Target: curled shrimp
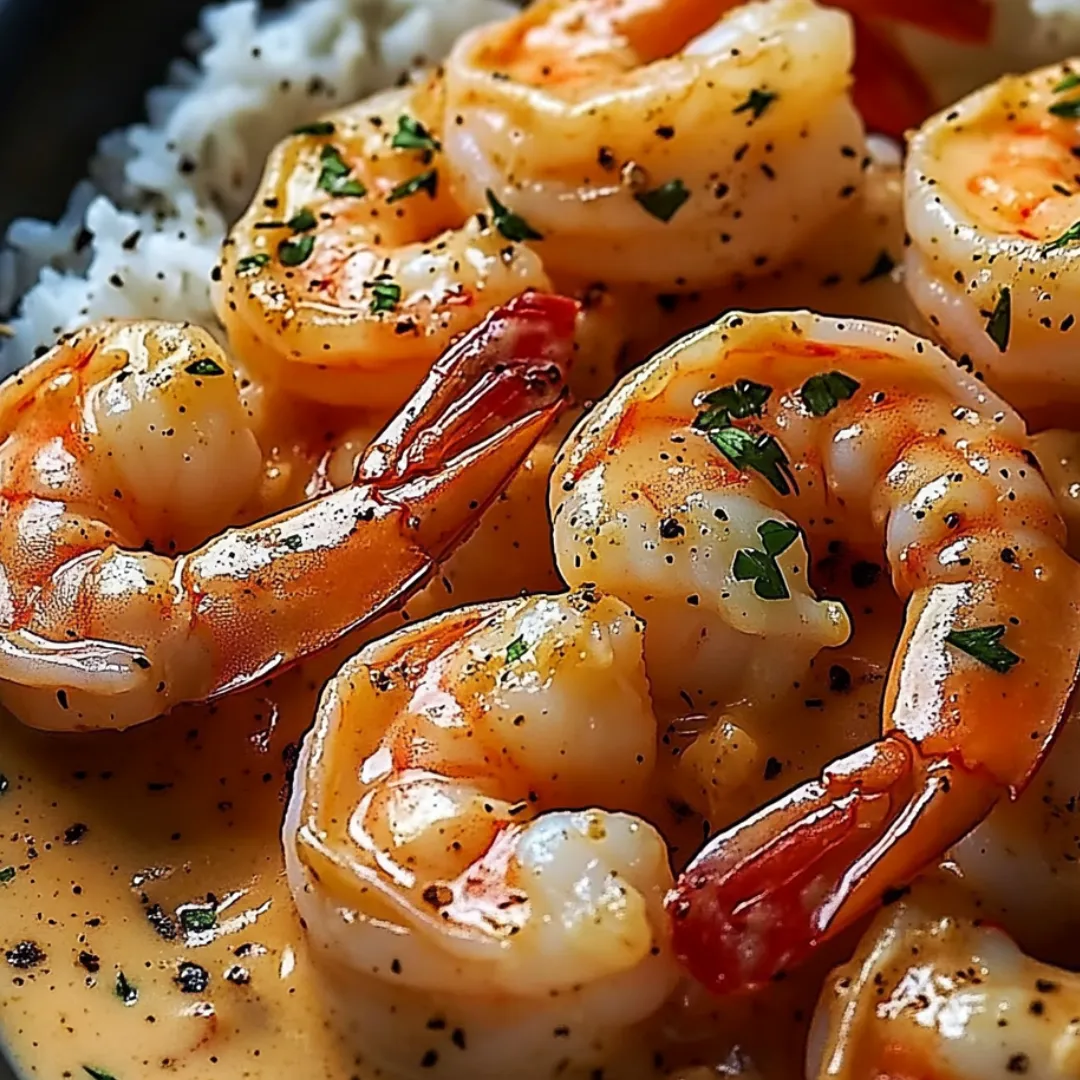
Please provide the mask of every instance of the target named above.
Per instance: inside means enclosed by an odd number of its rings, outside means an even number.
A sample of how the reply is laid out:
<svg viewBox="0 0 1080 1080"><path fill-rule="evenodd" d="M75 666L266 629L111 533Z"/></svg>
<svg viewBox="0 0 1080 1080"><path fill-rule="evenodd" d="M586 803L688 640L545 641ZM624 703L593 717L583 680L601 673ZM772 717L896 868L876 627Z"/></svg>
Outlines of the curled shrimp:
<svg viewBox="0 0 1080 1080"><path fill-rule="evenodd" d="M952 354L964 357L1026 415L1053 421L1056 411L1080 403L1080 382L1074 362L1080 336L1077 320L1080 304L1080 168L1075 152L1080 138L1080 83L1068 62L1021 76L1006 76L927 121L911 140L905 179L906 223L912 241L908 250L906 282L916 305Z"/></svg>
<svg viewBox="0 0 1080 1080"><path fill-rule="evenodd" d="M641 651L642 624L622 603L586 590L568 595L530 597L446 613L370 645L342 668L325 690L314 727L304 744L283 838L290 886L318 956L332 969L344 968L349 1009L366 1016L360 1034L366 1056L379 1055L400 1075L439 1065L438 1075L503 1077L513 1056L516 1076L579 1075L579 1069L602 1067L618 1054L642 1054L633 1026L659 1008L679 976L668 947L662 899L671 879L665 842L645 820L599 807L637 808L646 797L656 760L656 727Z"/></svg>
<svg viewBox="0 0 1080 1080"><path fill-rule="evenodd" d="M820 647L844 642L851 624L841 605L817 598L807 583L807 545L837 540L887 560L896 592L907 601L904 627L885 688L881 740L831 763L822 774L712 838L684 871L669 899L676 952L695 976L719 992L757 986L799 960L873 906L981 820L998 800L1023 789L1057 730L1075 680L1080 626L1077 567L1063 549L1064 526L1015 412L931 345L897 328L799 313L736 314L677 343L628 378L580 424L552 481L559 569L571 584L585 578L629 601L646 621L650 677L669 678L659 660L681 654L690 674L677 689L692 703L771 698ZM728 640L709 665L694 660Z"/></svg>
<svg viewBox="0 0 1080 1080"><path fill-rule="evenodd" d="M399 407L456 335L477 325L487 313L530 287L545 292L550 285L536 255L500 232L489 216L468 217L451 195L441 152L442 85L435 75L417 85L391 90L326 116L285 139L272 151L256 196L224 245L215 302L233 349L256 374L308 399L384 410Z"/></svg>
<svg viewBox="0 0 1080 1080"><path fill-rule="evenodd" d="M863 143L862 125L848 97L852 48L849 19L806 0L766 0L725 13L711 0L544 0L511 19L477 29L462 38L447 61L446 160L461 198L469 205L499 205L526 229L549 271L610 282L636 282L671 289L723 283L737 274L757 273L783 262L858 191Z"/></svg>
<svg viewBox="0 0 1080 1080"><path fill-rule="evenodd" d="M224 531L264 479L262 457L228 360L208 334L193 327L144 322L97 324L69 338L0 388L5 441L0 449L0 698L27 723L48 729L123 728L159 715L181 702L207 699L239 688L331 643L419 588L442 558L472 529L481 507L493 499L559 411L575 316L574 304L558 297L525 296L497 312L443 356L406 407L371 444L348 486L246 527Z"/></svg>
<svg viewBox="0 0 1080 1080"><path fill-rule="evenodd" d="M1067 1080L1080 1074L1080 976L1025 956L1003 931L957 909L956 901L920 893L883 912L866 933L853 960L836 971L820 998L808 1059L807 1076L813 1080L879 1080L914 1077L930 1080L977 1080L1024 1075L1042 1080Z"/></svg>

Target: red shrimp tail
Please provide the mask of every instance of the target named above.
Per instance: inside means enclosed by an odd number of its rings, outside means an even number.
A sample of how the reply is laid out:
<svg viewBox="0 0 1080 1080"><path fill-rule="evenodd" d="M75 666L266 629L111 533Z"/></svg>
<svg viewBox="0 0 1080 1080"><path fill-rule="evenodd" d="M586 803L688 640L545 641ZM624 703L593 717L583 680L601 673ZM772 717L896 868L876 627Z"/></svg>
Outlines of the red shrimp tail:
<svg viewBox="0 0 1080 1080"><path fill-rule="evenodd" d="M755 989L805 960L817 947L892 895L985 813L991 803L983 783L964 784L949 762L926 762L908 738L894 735L835 762L821 777L786 794L770 806L711 839L680 876L666 900L676 957L698 981L719 995Z"/></svg>
<svg viewBox="0 0 1080 1080"><path fill-rule="evenodd" d="M936 103L930 89L921 75L891 38L886 30L864 19L855 18L855 59L853 67L854 83L853 98L868 130L902 140L906 131L917 127L935 111Z"/></svg>
<svg viewBox="0 0 1080 1080"><path fill-rule="evenodd" d="M856 16L900 22L948 39L968 44L987 44L992 36L995 13L994 4L989 0L847 0L842 4Z"/></svg>
<svg viewBox="0 0 1080 1080"><path fill-rule="evenodd" d="M491 312L482 323L456 340L434 366L410 400L374 440L359 465L357 479L379 487L399 484L445 471L449 463L501 433L540 418L552 423L568 399L567 377L573 353L578 304L563 296L528 291Z"/></svg>

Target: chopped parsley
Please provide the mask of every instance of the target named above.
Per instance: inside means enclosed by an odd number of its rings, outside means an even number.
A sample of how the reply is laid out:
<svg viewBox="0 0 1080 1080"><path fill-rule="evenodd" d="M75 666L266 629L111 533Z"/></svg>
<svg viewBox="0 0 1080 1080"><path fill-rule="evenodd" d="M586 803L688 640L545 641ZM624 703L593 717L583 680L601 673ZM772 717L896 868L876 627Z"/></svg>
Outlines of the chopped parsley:
<svg viewBox="0 0 1080 1080"><path fill-rule="evenodd" d="M203 377L221 376L225 374L224 369L211 358L205 357L194 361L185 367L185 372L194 376Z"/></svg>
<svg viewBox="0 0 1080 1080"><path fill-rule="evenodd" d="M865 284L878 278L891 274L897 264L888 251L883 249L879 254L874 264L868 272L862 277L859 280L861 284Z"/></svg>
<svg viewBox="0 0 1080 1080"><path fill-rule="evenodd" d="M499 201L491 189L487 189L486 194L487 200L492 212L494 225L503 237L513 242L521 242L529 240L539 241L543 239L543 235L533 228L525 219L511 211Z"/></svg>
<svg viewBox="0 0 1080 1080"><path fill-rule="evenodd" d="M1057 238L1043 245L1040 251L1044 254L1050 253L1066 247L1080 240L1080 220L1071 226Z"/></svg>
<svg viewBox="0 0 1080 1080"><path fill-rule="evenodd" d="M117 1080L114 1076L104 1070L88 1065L83 1064L82 1069L94 1080Z"/></svg>
<svg viewBox="0 0 1080 1080"><path fill-rule="evenodd" d="M1073 98L1068 100L1054 102L1048 107L1048 111L1055 116L1066 119L1080 119L1080 98ZM1060 94L1080 87L1080 75L1069 71L1053 88L1053 93Z"/></svg>
<svg viewBox="0 0 1080 1080"><path fill-rule="evenodd" d="M305 232L315 228L317 224L317 220L315 216L309 208L305 207L286 222L287 226L295 233Z"/></svg>
<svg viewBox="0 0 1080 1080"><path fill-rule="evenodd" d="M953 630L945 638L946 642L997 672L1006 674L1021 658L1001 643L1001 639L1005 633L1005 625L999 624L963 630Z"/></svg>
<svg viewBox="0 0 1080 1080"><path fill-rule="evenodd" d="M303 545L303 540L301 536L297 534L293 534L284 538L281 542L287 549L294 552L300 550ZM208 926L193 927L185 924L185 929L209 929L215 924L212 921ZM183 914L180 921L184 922Z"/></svg>
<svg viewBox="0 0 1080 1080"><path fill-rule="evenodd" d="M434 199L437 195L438 183L438 171L432 169L424 172L396 186L389 194L386 201L391 204L413 196L422 191L426 191L430 199Z"/></svg>
<svg viewBox="0 0 1080 1080"><path fill-rule="evenodd" d="M790 593L776 559L794 544L800 533L798 526L774 520L769 520L761 524L757 531L762 540L763 550L751 549L742 549L737 552L732 569L733 575L737 581L753 581L755 594L765 600L781 600L789 598Z"/></svg>
<svg viewBox="0 0 1080 1080"><path fill-rule="evenodd" d="M778 97L777 93L761 89L752 89L747 99L733 110L734 115L749 111L753 113L753 120L758 120Z"/></svg>
<svg viewBox="0 0 1080 1080"><path fill-rule="evenodd" d="M739 379L732 384L711 392L702 400L709 408L699 413L693 424L700 430L708 431L729 425L731 418L744 419L754 416L760 417L764 406L772 394L772 387L745 379Z"/></svg>
<svg viewBox="0 0 1080 1080"><path fill-rule="evenodd" d="M838 371L834 371L826 374L818 374L808 379L801 389L801 396L807 407L814 416L823 417L837 407L840 401L850 399L860 385L857 381Z"/></svg>
<svg viewBox="0 0 1080 1080"><path fill-rule="evenodd" d="M10 882L16 877L16 870L14 866L7 866L0 870L0 882L5 884Z"/></svg>
<svg viewBox="0 0 1080 1080"><path fill-rule="evenodd" d="M987 319L986 332L1000 352L1004 353L1008 347L1011 331L1011 292L1009 287L1003 286L1001 290L994 309Z"/></svg>
<svg viewBox="0 0 1080 1080"><path fill-rule="evenodd" d="M238 260L237 265L237 273L241 276L252 276L257 273L270 262L270 256L265 253L258 253L253 255L245 256Z"/></svg>
<svg viewBox="0 0 1080 1080"><path fill-rule="evenodd" d="M329 121L318 121L300 126L292 130L294 135L303 135L326 136L333 135L336 129L334 123Z"/></svg>
<svg viewBox="0 0 1080 1080"><path fill-rule="evenodd" d="M655 189L635 194L634 198L650 215L664 223L668 223L691 196L681 179L674 179Z"/></svg>
<svg viewBox="0 0 1080 1080"><path fill-rule="evenodd" d="M372 300L371 309L373 313L391 313L395 311L402 295L402 287L391 280L377 280L368 284L372 293Z"/></svg>
<svg viewBox="0 0 1080 1080"><path fill-rule="evenodd" d="M337 148L332 145L325 145L320 154L322 166L317 186L333 195L361 197L368 193L365 185L351 176L351 170L345 162Z"/></svg>
<svg viewBox="0 0 1080 1080"><path fill-rule="evenodd" d="M780 494L787 495L797 487L786 455L775 438L767 433L756 437L751 433L739 428L728 426L713 428L708 433L709 439L728 459L735 467L745 471L754 470L764 477Z"/></svg>
<svg viewBox="0 0 1080 1080"><path fill-rule="evenodd" d="M407 115L401 115L398 120L398 128L391 141L391 146L396 149L423 151L428 156L442 149L440 142L432 136L422 123Z"/></svg>
<svg viewBox="0 0 1080 1080"><path fill-rule="evenodd" d="M136 987L129 982L122 971L118 971L116 976L115 987L116 996L120 999L125 1006L133 1006L138 1000L138 991Z"/></svg>
<svg viewBox="0 0 1080 1080"><path fill-rule="evenodd" d="M180 908L177 913L181 924L185 932L192 933L202 932L213 929L217 924L217 914L213 905L192 904ZM302 543L300 536L292 536L285 539L283 543L292 550L296 550ZM290 541L296 541L295 547Z"/></svg>
<svg viewBox="0 0 1080 1080"><path fill-rule="evenodd" d="M507 646L506 655L507 663L514 663L521 659L528 651L529 647L524 638L519 636Z"/></svg>
<svg viewBox="0 0 1080 1080"><path fill-rule="evenodd" d="M285 240L280 243L278 249L278 256L283 265L293 267L303 264L311 255L314 247L315 239L311 234L305 234L294 240Z"/></svg>

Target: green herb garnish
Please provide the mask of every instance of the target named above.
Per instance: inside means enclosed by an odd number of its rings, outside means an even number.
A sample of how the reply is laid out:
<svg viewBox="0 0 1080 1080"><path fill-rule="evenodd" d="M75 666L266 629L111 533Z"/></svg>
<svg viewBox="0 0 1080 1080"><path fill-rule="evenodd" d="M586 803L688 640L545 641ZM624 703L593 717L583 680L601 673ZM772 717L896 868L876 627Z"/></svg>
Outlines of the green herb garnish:
<svg viewBox="0 0 1080 1080"><path fill-rule="evenodd" d="M400 285L388 280L377 280L369 284L372 294L372 302L371 309L373 313L391 313L395 311L402 295L402 289Z"/></svg>
<svg viewBox="0 0 1080 1080"><path fill-rule="evenodd" d="M185 932L203 932L214 928L217 924L217 917L215 908L211 905L192 905L181 908L177 913L181 924ZM300 536L290 536L282 542L294 551L302 542ZM297 541L295 547L289 541Z"/></svg>
<svg viewBox="0 0 1080 1080"><path fill-rule="evenodd" d="M422 123L407 115L401 115L398 120L398 128L391 141L391 146L396 149L423 151L428 155L441 150L441 143L432 136Z"/></svg>
<svg viewBox="0 0 1080 1080"><path fill-rule="evenodd" d="M1045 244L1041 248L1041 253L1046 254L1066 247L1080 240L1080 222L1076 222L1057 238Z"/></svg>
<svg viewBox="0 0 1080 1080"><path fill-rule="evenodd" d="M185 372L194 376L203 377L220 376L225 374L224 369L211 358L205 357L194 361L185 367Z"/></svg>
<svg viewBox="0 0 1080 1080"><path fill-rule="evenodd" d="M507 646L506 655L506 659L508 663L513 663L521 659L528 651L529 646L526 643L524 637L518 637Z"/></svg>
<svg viewBox="0 0 1080 1080"><path fill-rule="evenodd" d="M394 187L388 196L386 202L391 204L417 194L421 191L426 191L431 199L436 198L438 183L438 172L434 170L428 170Z"/></svg>
<svg viewBox="0 0 1080 1080"><path fill-rule="evenodd" d="M744 379L738 379L735 383L718 389L706 395L702 403L710 407L699 413L694 422L694 426L700 430L710 431L715 428L728 426L731 419L744 419L754 416L760 417L764 406L773 392L771 387Z"/></svg>
<svg viewBox="0 0 1080 1080"><path fill-rule="evenodd" d="M1000 642L1007 628L1003 624L994 625L950 632L945 638L946 642L1003 675L1022 659Z"/></svg>
<svg viewBox="0 0 1080 1080"><path fill-rule="evenodd" d="M280 243L278 249L278 256L283 265L293 267L303 264L311 255L314 247L315 239L311 234L305 234L294 240L285 240Z"/></svg>
<svg viewBox="0 0 1080 1080"><path fill-rule="evenodd" d="M10 882L16 877L16 870L14 866L7 866L0 870L0 882L5 884Z"/></svg>
<svg viewBox="0 0 1080 1080"><path fill-rule="evenodd" d="M787 457L775 438L771 435L763 434L756 437L749 432L739 428L729 426L712 428L708 433L709 439L728 459L737 469L758 471L781 495L788 495L793 488L797 488Z"/></svg>
<svg viewBox="0 0 1080 1080"><path fill-rule="evenodd" d="M326 136L331 135L335 133L335 126L333 122L327 121L318 121L300 126L292 130L294 135L303 135Z"/></svg>
<svg viewBox="0 0 1080 1080"><path fill-rule="evenodd" d="M1048 107L1048 111L1059 118L1072 119L1080 118L1080 98L1075 98L1064 101L1054 102ZM1069 71L1052 89L1054 94L1059 94L1077 88L1080 84L1080 75Z"/></svg>
<svg viewBox="0 0 1080 1080"><path fill-rule="evenodd" d="M734 115L749 111L753 113L753 120L758 120L769 107L778 97L777 93L759 89L753 89L746 100L733 110Z"/></svg>
<svg viewBox="0 0 1080 1080"><path fill-rule="evenodd" d="M686 188L681 179L674 179L655 189L635 194L634 198L649 214L664 223L669 222L690 197L690 193Z"/></svg>
<svg viewBox="0 0 1080 1080"><path fill-rule="evenodd" d="M823 417L837 407L840 401L850 399L860 385L857 381L838 371L813 376L806 381L800 391L803 401L812 414L818 417Z"/></svg>
<svg viewBox="0 0 1080 1080"><path fill-rule="evenodd" d="M246 256L239 259L237 263L237 273L241 276L252 276L257 273L270 262L270 256L265 253L257 253L257 254Z"/></svg>
<svg viewBox="0 0 1080 1080"><path fill-rule="evenodd" d="M94 1080L117 1080L114 1076L104 1070L84 1064L81 1068Z"/></svg>
<svg viewBox="0 0 1080 1080"><path fill-rule="evenodd" d="M118 971L116 976L115 987L116 996L122 1001L125 1006L133 1006L137 1001L139 996L137 988L129 982L122 971Z"/></svg>
<svg viewBox="0 0 1080 1080"><path fill-rule="evenodd" d="M1007 350L1011 332L1011 292L1009 287L1005 286L1001 290L993 312L989 316L986 326L986 332L1002 354Z"/></svg>
<svg viewBox="0 0 1080 1080"><path fill-rule="evenodd" d="M310 209L305 207L287 221L287 226L295 233L299 233L308 231L315 228L317 224L317 219Z"/></svg>
<svg viewBox="0 0 1080 1080"><path fill-rule="evenodd" d="M499 201L491 189L487 189L486 194L487 200L492 212L494 225L501 235L513 242L521 242L529 240L539 241L543 239L543 235L533 228L525 219L511 211Z"/></svg>
<svg viewBox="0 0 1080 1080"><path fill-rule="evenodd" d="M754 593L762 599L773 600L789 599L790 593L776 559L791 546L799 536L798 526L774 520L769 520L761 524L757 530L765 550L743 549L737 552L733 565L733 576L739 581L754 581Z"/></svg>
<svg viewBox="0 0 1080 1080"><path fill-rule="evenodd" d="M351 176L351 171L334 145L325 145L320 154L322 166L317 186L333 195L361 197L367 193L366 186Z"/></svg>

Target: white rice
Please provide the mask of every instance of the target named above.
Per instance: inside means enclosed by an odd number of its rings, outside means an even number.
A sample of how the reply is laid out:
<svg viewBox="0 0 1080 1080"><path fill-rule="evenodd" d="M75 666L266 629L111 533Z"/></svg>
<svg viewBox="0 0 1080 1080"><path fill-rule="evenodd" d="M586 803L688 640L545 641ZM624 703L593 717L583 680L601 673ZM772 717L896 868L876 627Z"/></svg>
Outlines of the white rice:
<svg viewBox="0 0 1080 1080"><path fill-rule="evenodd" d="M0 352L0 376L19 368L64 332L95 318L133 316L195 321L213 329L217 325L209 297L210 275L228 224L249 202L269 150L286 132L332 108L356 100L388 84L425 60L441 58L464 28L505 15L509 9L501 0L301 0L281 13L265 14L255 0L239 0L205 9L193 45L197 60L175 62L166 85L149 92L147 122L103 138L88 180L77 186L63 219L55 224L25 219L12 224L0 262L0 312L19 307L11 326L15 333Z"/></svg>
<svg viewBox="0 0 1080 1080"><path fill-rule="evenodd" d="M443 56L459 33L472 25L507 14L511 6L503 0L297 0L282 13L265 14L256 0L238 0L206 9L193 45L196 61L176 61L166 84L148 95L148 122L103 138L88 180L77 186L63 219L55 224L23 219L12 224L0 261L0 313L17 309L12 337L0 351L0 376L19 368L62 333L90 320L110 316L140 316L192 321L217 328L209 297L209 277L228 223L246 207L270 147L295 126L389 84L411 66ZM1080 0L997 0L1001 15L994 49L959 50L914 34L911 48L948 101L1006 69L1023 70L1080 49Z"/></svg>

